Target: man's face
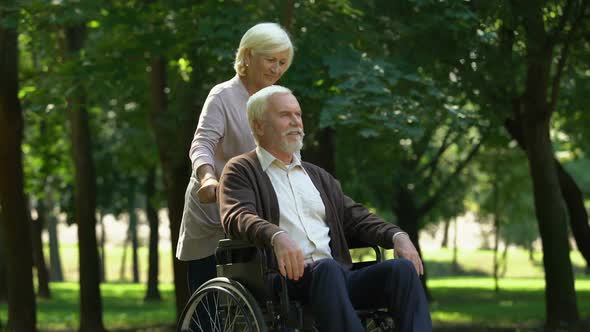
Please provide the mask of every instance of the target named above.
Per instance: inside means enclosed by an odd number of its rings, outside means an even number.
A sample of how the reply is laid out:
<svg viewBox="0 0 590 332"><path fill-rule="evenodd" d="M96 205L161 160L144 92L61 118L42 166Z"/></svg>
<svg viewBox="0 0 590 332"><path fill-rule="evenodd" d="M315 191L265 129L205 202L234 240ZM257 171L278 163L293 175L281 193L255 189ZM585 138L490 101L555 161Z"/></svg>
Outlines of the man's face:
<svg viewBox="0 0 590 332"><path fill-rule="evenodd" d="M292 94L275 94L269 98L266 112L262 121L258 126L259 141L261 146L273 154L278 153L284 155L291 155L301 149L304 135L301 115L302 115L301 109L297 100Z"/></svg>

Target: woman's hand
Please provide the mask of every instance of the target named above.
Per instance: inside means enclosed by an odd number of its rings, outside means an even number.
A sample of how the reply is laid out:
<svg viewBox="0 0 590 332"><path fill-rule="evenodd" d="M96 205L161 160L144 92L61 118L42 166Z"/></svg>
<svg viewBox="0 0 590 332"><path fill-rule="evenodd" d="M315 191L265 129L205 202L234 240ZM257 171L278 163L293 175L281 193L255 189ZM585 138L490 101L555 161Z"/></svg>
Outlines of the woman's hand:
<svg viewBox="0 0 590 332"><path fill-rule="evenodd" d="M197 195L200 202L204 204L211 203L215 203L217 200L217 188L219 184L213 168L210 164L202 164L197 170L197 175L200 183L200 187L197 192Z"/></svg>
<svg viewBox="0 0 590 332"><path fill-rule="evenodd" d="M219 184L217 180L214 176L211 176L202 181L199 190L197 191L197 195L200 202L205 204L210 203L215 203L217 200L217 188Z"/></svg>

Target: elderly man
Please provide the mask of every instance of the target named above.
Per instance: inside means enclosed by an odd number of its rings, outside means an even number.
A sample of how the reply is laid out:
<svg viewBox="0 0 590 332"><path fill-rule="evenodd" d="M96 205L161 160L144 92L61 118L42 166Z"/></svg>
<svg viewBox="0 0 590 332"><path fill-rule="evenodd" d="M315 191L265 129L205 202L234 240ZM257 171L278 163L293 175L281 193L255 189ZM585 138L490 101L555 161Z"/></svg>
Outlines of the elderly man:
<svg viewBox="0 0 590 332"><path fill-rule="evenodd" d="M337 180L324 170L310 163L302 162L299 155L304 135L300 104L289 89L279 86L269 86L251 96L247 104L248 116L257 146L255 150L237 157L228 162L221 177L219 199L223 227L230 238L247 240L256 245L273 249L280 273L287 277L290 294L311 306L319 331L365 331L354 309L387 307L393 314L396 324L400 331L431 331L431 321L427 302L418 275L423 273L422 261L408 236L397 226L384 222L361 205L344 195ZM354 238L394 250L398 258L353 271L346 239Z"/></svg>

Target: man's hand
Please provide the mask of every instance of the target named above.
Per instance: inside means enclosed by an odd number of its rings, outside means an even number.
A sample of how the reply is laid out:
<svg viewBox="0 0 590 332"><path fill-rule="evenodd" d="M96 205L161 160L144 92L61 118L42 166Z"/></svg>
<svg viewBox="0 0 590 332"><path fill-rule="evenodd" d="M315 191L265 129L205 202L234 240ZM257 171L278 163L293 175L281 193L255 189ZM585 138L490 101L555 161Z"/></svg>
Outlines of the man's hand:
<svg viewBox="0 0 590 332"><path fill-rule="evenodd" d="M279 269L281 275L286 276L290 279L296 281L303 276L304 270L304 260L303 253L299 246L293 241L287 233L279 233L274 239L274 244L273 246Z"/></svg>
<svg viewBox="0 0 590 332"><path fill-rule="evenodd" d="M215 177L211 176L212 177L208 177L203 181L202 181L201 185L197 193L198 198L201 203L215 203L217 200L217 192L218 182Z"/></svg>
<svg viewBox="0 0 590 332"><path fill-rule="evenodd" d="M395 257L405 258L411 261L414 265L418 274L423 276L424 272L423 265L419 255L416 249L412 243L409 237L405 234L401 234L395 238L394 245L394 251Z"/></svg>

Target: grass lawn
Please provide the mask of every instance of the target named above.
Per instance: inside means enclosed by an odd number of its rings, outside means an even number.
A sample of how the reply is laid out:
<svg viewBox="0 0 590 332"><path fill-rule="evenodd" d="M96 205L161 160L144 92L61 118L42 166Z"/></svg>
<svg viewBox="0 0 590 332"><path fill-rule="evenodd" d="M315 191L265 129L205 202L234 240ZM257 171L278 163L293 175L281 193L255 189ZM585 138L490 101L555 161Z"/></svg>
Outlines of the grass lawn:
<svg viewBox="0 0 590 332"><path fill-rule="evenodd" d="M493 279L488 277L445 277L430 279L429 286L435 300L431 306L432 316L435 327L462 326L508 327L531 328L542 326L544 318L544 280L536 278L514 278L502 280L500 284L501 290L497 295L493 288ZM140 328L152 331L170 330L174 323L174 309L172 285L166 282L160 286L164 301L156 303L143 302L146 286L126 283L111 283L101 285L103 300L103 316L106 327L110 330L134 330ZM74 331L78 326L78 283L51 283L53 298L49 300L38 300L38 325L41 331ZM580 312L585 319L590 319L590 278L578 278L576 285L578 303ZM6 304L0 304L0 319L6 321Z"/></svg>
<svg viewBox="0 0 590 332"><path fill-rule="evenodd" d="M431 305L432 317L436 325L444 326L449 324L502 327L538 327L543 324L545 316L544 294L545 280L538 278L519 278L501 279L500 284L500 291L495 293L493 278L485 277L446 277L430 279L429 287L435 300ZM575 284L579 312L583 319L590 319L590 277L578 277Z"/></svg>
<svg viewBox="0 0 590 332"><path fill-rule="evenodd" d="M173 326L175 317L172 284L168 283L163 284L159 287L163 298L162 302L145 302L143 298L145 294L146 285L123 283L110 283L101 285L101 292L103 300L103 320L108 330L127 330L142 327L146 328L151 327ZM37 316L38 326L41 331L75 331L79 324L79 284L70 282L51 283L52 298L48 300L44 299L37 299ZM1 303L0 308L0 318L4 323L6 320L6 303Z"/></svg>
<svg viewBox="0 0 590 332"><path fill-rule="evenodd" d="M492 252L487 250L460 251L458 256L459 272L453 272L450 263L453 251L443 249L424 253L429 275L429 287L434 299L431 310L436 329L440 331L482 331L489 327L507 328L501 331L529 330L540 327L544 321L544 284L541 253L537 253L534 261L530 261L526 252L512 249L508 257L508 266L504 278L500 278L500 293L494 293L494 281L490 276L492 264ZM172 331L175 314L171 279L170 250L163 250L159 256L164 259L160 266L162 302L154 303L144 303L145 285L119 281L118 274L122 251L119 247L108 251L108 282L101 286L103 301L103 315L106 328L112 331L133 331L138 329L146 331ZM49 300L39 299L37 304L38 326L41 331L73 331L77 329L79 320L77 272L77 250L72 246L62 248L64 265L68 282L50 284L53 298ZM581 317L590 321L590 277L582 274L583 261L579 253L573 252L572 260L576 274L576 290L579 310ZM0 303L0 321L7 322L7 308L5 303ZM147 268L147 258L143 249L140 253L142 271ZM360 252L354 256L363 256L369 254ZM129 280L129 271L123 280ZM393 255L389 251L385 257ZM143 271L142 278L146 275Z"/></svg>

